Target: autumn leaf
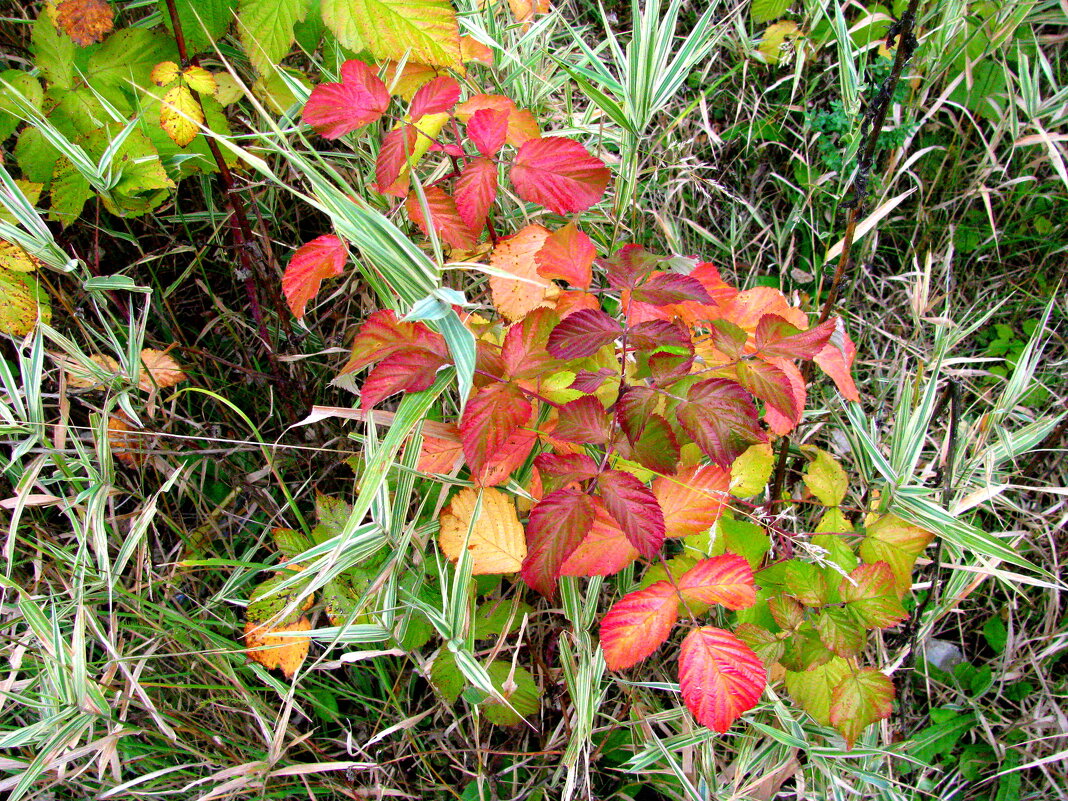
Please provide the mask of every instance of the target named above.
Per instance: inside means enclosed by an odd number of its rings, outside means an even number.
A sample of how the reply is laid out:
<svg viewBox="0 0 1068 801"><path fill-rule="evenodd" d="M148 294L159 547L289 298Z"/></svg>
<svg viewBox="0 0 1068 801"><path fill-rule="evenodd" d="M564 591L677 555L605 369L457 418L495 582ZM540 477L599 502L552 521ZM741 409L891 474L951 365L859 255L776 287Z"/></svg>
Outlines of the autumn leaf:
<svg viewBox="0 0 1068 801"><path fill-rule="evenodd" d="M675 589L669 581L659 581L647 588L629 593L612 607L602 620L600 628L600 641L608 669L618 671L631 667L654 653L667 638L678 617L678 604Z"/></svg>
<svg viewBox="0 0 1068 801"><path fill-rule="evenodd" d="M112 31L114 24L114 15L110 3L105 0L63 0L56 6L55 19L56 23L78 46L85 47L103 40L106 35Z"/></svg>
<svg viewBox="0 0 1068 801"><path fill-rule="evenodd" d="M604 508L602 503L595 499L595 518L592 526L579 545L566 560L560 570L560 575L581 576L614 575L638 558L639 554L615 521Z"/></svg>
<svg viewBox="0 0 1068 801"><path fill-rule="evenodd" d="M690 301L710 305L713 301L701 283L691 276L667 272L656 272L632 291L631 297L636 301L659 306L666 306Z"/></svg>
<svg viewBox="0 0 1068 801"><path fill-rule="evenodd" d="M825 506L835 507L841 505L848 489L848 476L838 461L825 451L811 446L804 446L802 449L805 454L813 457L813 461L808 464L803 480L810 492Z"/></svg>
<svg viewBox="0 0 1068 801"><path fill-rule="evenodd" d="M755 359L744 359L736 365L735 376L739 384L753 395L778 411L786 420L790 421L790 428L794 427L799 420L804 404L804 394L799 398L795 395L790 379L784 369L769 362Z"/></svg>
<svg viewBox="0 0 1068 801"><path fill-rule="evenodd" d="M564 404L560 407L558 421L553 433L554 438L578 444L602 445L608 442L611 432L607 412L599 399L593 395L583 395L582 397Z"/></svg>
<svg viewBox="0 0 1068 801"><path fill-rule="evenodd" d="M484 157L491 159L495 157L506 142L508 130L509 111L504 109L482 108L473 113L467 123L467 133L478 150Z"/></svg>
<svg viewBox="0 0 1068 801"><path fill-rule="evenodd" d="M599 309L585 309L573 313L564 318L550 335L547 346L548 352L557 358L566 359L581 358L591 356L603 347L613 342L622 335L622 328L616 320Z"/></svg>
<svg viewBox="0 0 1068 801"><path fill-rule="evenodd" d="M178 79L181 75L181 69L177 63L170 61L164 61L155 65L151 71L149 76L150 80L158 86L162 87Z"/></svg>
<svg viewBox="0 0 1068 801"><path fill-rule="evenodd" d="M131 467L139 467L143 465L147 457L145 436L131 423L129 418L122 412L116 412L108 416L107 431L108 444L114 457L123 463Z"/></svg>
<svg viewBox="0 0 1068 801"><path fill-rule="evenodd" d="M439 545L447 558L456 563L465 546L470 553L472 560L472 573L476 575L514 573L519 571L527 552L524 530L518 519L513 501L501 491L491 488L482 489L464 488L457 493L439 517L440 525ZM480 502L481 507L476 518L475 511Z"/></svg>
<svg viewBox="0 0 1068 801"><path fill-rule="evenodd" d="M563 488L547 495L532 509L527 527L528 554L522 568L522 575L528 585L546 597L552 596L555 592L561 567L576 549L590 529L595 519L595 507L593 497L574 488Z"/></svg>
<svg viewBox="0 0 1068 801"><path fill-rule="evenodd" d="M536 256L537 267L539 274L546 278L563 280L573 286L584 289L589 288L592 280L592 265L596 256L596 250L589 236L582 231L572 222L551 233Z"/></svg>
<svg viewBox="0 0 1068 801"><path fill-rule="evenodd" d="M140 358L143 369L138 374L138 387L145 392L152 392L158 389L168 388L186 380L187 376L173 357L166 352L154 349L142 349Z"/></svg>
<svg viewBox="0 0 1068 801"><path fill-rule="evenodd" d="M509 0L509 6L517 21L524 24L524 32L528 28L531 20L538 14L547 14L551 9L550 0Z"/></svg>
<svg viewBox="0 0 1068 801"><path fill-rule="evenodd" d="M348 257L348 247L345 241L334 235L322 235L297 249L291 258L282 279L282 289L291 311L299 321L303 318L307 304L318 292L324 279L341 275Z"/></svg>
<svg viewBox="0 0 1068 801"><path fill-rule="evenodd" d="M427 186L423 191L432 226L439 237L451 247L460 250L471 250L475 245L477 240L474 232L466 223L458 211L455 199L438 186ZM423 206L417 193L413 190L407 197L406 208L412 221L416 223L425 234L429 237L431 227L424 217Z"/></svg>
<svg viewBox="0 0 1068 801"><path fill-rule="evenodd" d="M303 120L314 127L324 138L335 139L381 118L388 107L390 98L385 85L369 65L356 59L343 63L341 70L341 82L320 84L313 89L303 110Z"/></svg>
<svg viewBox="0 0 1068 801"><path fill-rule="evenodd" d="M535 457L534 462L546 491L551 492L577 482L587 481L597 475L598 467L591 457L583 453L564 454L552 453L542 453Z"/></svg>
<svg viewBox="0 0 1068 801"><path fill-rule="evenodd" d="M497 194L497 183L498 177L496 164L488 158L476 158L470 160L462 170L456 182L454 190L455 202L458 213L468 228L477 235L481 232Z"/></svg>
<svg viewBox="0 0 1068 801"><path fill-rule="evenodd" d="M491 255L490 264L494 269L515 277L508 278L491 275L489 281L495 309L506 319L513 322L521 319L538 307L550 305L550 301L557 293L557 288L538 274L535 257L549 235L549 231L540 225L530 224L519 230L516 234L499 242Z"/></svg>
<svg viewBox="0 0 1068 801"><path fill-rule="evenodd" d="M701 627L689 632L681 646L679 660L679 683L684 702L699 723L721 733L726 732L739 716L756 705L767 682L767 676L762 662L749 646L727 631L713 627Z"/></svg>
<svg viewBox="0 0 1068 801"><path fill-rule="evenodd" d="M484 109L504 112L508 115L507 124L506 143L514 147L519 147L529 140L539 138L541 134L536 119L530 111L518 109L510 98L499 95L476 94L455 108L454 114L459 121L468 125L476 113Z"/></svg>
<svg viewBox="0 0 1068 801"><path fill-rule="evenodd" d="M678 405L678 421L706 456L719 465L727 468L734 460L751 445L767 441L767 436L759 427L756 409L750 396L740 385L727 379L714 378L697 383L690 388L686 401Z"/></svg>
<svg viewBox="0 0 1068 801"><path fill-rule="evenodd" d="M495 454L518 429L529 421L533 410L520 389L512 383L494 383L479 389L468 402L459 423L460 435L466 460L473 473L479 473Z"/></svg>
<svg viewBox="0 0 1068 801"><path fill-rule="evenodd" d="M629 540L644 558L651 559L658 553L663 543L665 530L664 515L652 491L631 474L617 470L604 470L597 478L597 483L605 508L620 526Z"/></svg>
<svg viewBox="0 0 1068 801"><path fill-rule="evenodd" d="M865 535L860 544L859 555L867 563L886 562L893 572L896 591L899 598L909 591L912 584L911 575L916 559L934 539L934 534L919 527L905 522L893 515L884 515L872 524L866 527Z"/></svg>
<svg viewBox="0 0 1068 801"><path fill-rule="evenodd" d="M382 140L376 160L376 175L375 190L383 194L407 196L408 178L408 170L412 156L416 151L419 134L415 126L406 123L386 133Z"/></svg>
<svg viewBox="0 0 1068 801"><path fill-rule="evenodd" d="M753 606L756 598L753 571L746 559L736 554L724 554L698 561L696 565L678 578L676 586L683 600L687 602L693 601L705 607L719 604L729 609L738 610Z"/></svg>
<svg viewBox="0 0 1068 801"><path fill-rule="evenodd" d="M802 330L795 326L791 322L776 314L765 314L759 320L754 333L757 355L763 358L812 359L827 345L836 327L836 321L830 319L812 328Z"/></svg>
<svg viewBox="0 0 1068 801"><path fill-rule="evenodd" d="M180 84L166 91L161 100L160 113L160 122L163 129L172 140L180 147L186 147L196 136L200 127L204 122L204 114L200 104L187 86Z"/></svg>
<svg viewBox="0 0 1068 801"><path fill-rule="evenodd" d="M843 678L832 692L829 714L830 723L843 735L847 749L851 749L860 735L869 725L889 717L892 710L892 703L895 693L893 682L882 672L874 668L865 668Z"/></svg>
<svg viewBox="0 0 1068 801"><path fill-rule="evenodd" d="M456 80L448 76L440 76L423 85L415 94L411 103L408 114L410 119L418 120L425 115L450 112L460 98L460 87Z"/></svg>
<svg viewBox="0 0 1068 801"><path fill-rule="evenodd" d="M281 669L287 678L291 678L307 656L311 639L306 636L289 637L280 635L291 632L302 632L311 630L310 620L301 613L312 605L313 599L309 595L299 609L284 614L296 596L297 588L276 589L286 576L280 575L255 586L246 609L245 640L247 656L269 669Z"/></svg>
<svg viewBox="0 0 1068 801"><path fill-rule="evenodd" d="M713 465L683 467L674 477L657 477L652 484L652 490L660 505L665 517L666 537L681 537L699 534L709 529L720 517L728 499L729 473L723 468Z"/></svg>
<svg viewBox="0 0 1068 801"><path fill-rule="evenodd" d="M897 596L894 573L886 562L878 562L871 564L860 564L840 584L839 595L854 619L866 629L882 629L904 621L908 616Z"/></svg>
<svg viewBox="0 0 1068 801"><path fill-rule="evenodd" d="M558 214L565 215L586 210L602 199L611 173L601 160L594 157L578 142L564 137L544 137L528 141L520 147L510 171L510 177L518 195L524 200L538 204Z"/></svg>
<svg viewBox="0 0 1068 801"><path fill-rule="evenodd" d="M731 463L729 491L731 495L741 498L751 497L761 492L768 485L774 466L774 455L771 445L767 443L760 443L750 447Z"/></svg>

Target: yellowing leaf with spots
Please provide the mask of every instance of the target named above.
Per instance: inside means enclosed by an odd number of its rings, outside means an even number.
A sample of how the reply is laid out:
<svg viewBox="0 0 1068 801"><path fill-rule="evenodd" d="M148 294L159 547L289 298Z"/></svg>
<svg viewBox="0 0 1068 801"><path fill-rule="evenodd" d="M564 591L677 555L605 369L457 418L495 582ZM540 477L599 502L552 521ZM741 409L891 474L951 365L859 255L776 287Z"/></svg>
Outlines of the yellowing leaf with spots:
<svg viewBox="0 0 1068 801"><path fill-rule="evenodd" d="M171 61L164 61L155 65L150 74L150 79L158 86L162 87L178 79L181 74L179 65Z"/></svg>
<svg viewBox="0 0 1068 801"><path fill-rule="evenodd" d="M187 146L196 136L200 125L205 121L201 107L187 86L178 85L166 92L162 99L160 114L161 127L173 141L181 147Z"/></svg>
<svg viewBox="0 0 1068 801"><path fill-rule="evenodd" d="M501 491L491 488L481 489L463 488L440 515L441 529L439 539L440 548L450 560L457 562L465 546L471 554L474 574L505 574L519 571L527 552L526 539L512 500Z"/></svg>
<svg viewBox="0 0 1068 801"><path fill-rule="evenodd" d="M195 66L191 66L186 68L182 75L184 81L192 90L201 94L209 95L213 95L217 88L214 76L208 71L200 67Z"/></svg>
<svg viewBox="0 0 1068 801"><path fill-rule="evenodd" d="M554 283L538 274L536 256L551 233L541 225L531 224L499 243L490 258L490 267L515 277L510 278L491 275L489 281L494 304L498 312L506 319L513 322L522 319L535 308L552 305L550 301L559 294L559 289Z"/></svg>
<svg viewBox="0 0 1068 801"><path fill-rule="evenodd" d="M781 21L768 26L763 35L758 49L767 64L775 65L779 63L782 54L782 50L787 41L795 39L799 36L800 30L797 24L791 21Z"/></svg>
<svg viewBox="0 0 1068 801"><path fill-rule="evenodd" d="M39 319L47 324L51 319L51 308L49 298L41 286L37 277L26 273L13 271L0 267L0 331L15 336L24 336L32 330Z"/></svg>
<svg viewBox="0 0 1068 801"><path fill-rule="evenodd" d="M25 273L31 272L38 268L42 263L17 244L0 239L0 267L16 272Z"/></svg>
<svg viewBox="0 0 1068 801"><path fill-rule="evenodd" d="M246 612L245 636L246 652L249 657L269 669L280 669L287 678L291 678L308 654L310 638L306 636L280 636L289 633L311 630L310 620L302 614L314 601L310 595L296 609L290 610L299 587L277 588L290 575L280 574L256 586L253 591Z"/></svg>

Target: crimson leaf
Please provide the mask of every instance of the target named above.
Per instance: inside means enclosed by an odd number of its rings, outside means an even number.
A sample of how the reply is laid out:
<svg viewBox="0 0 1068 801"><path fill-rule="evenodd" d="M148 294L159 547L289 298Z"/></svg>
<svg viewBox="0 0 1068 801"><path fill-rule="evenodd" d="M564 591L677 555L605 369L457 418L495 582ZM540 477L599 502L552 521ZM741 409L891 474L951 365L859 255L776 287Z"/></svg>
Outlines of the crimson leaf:
<svg viewBox="0 0 1068 801"><path fill-rule="evenodd" d="M496 164L488 158L474 158L464 167L456 182L454 193L456 208L464 222L471 231L480 233L484 225L490 208L496 198L498 177Z"/></svg>
<svg viewBox="0 0 1068 801"><path fill-rule="evenodd" d="M446 76L441 76L432 80L420 88L413 97L409 112L410 119L416 121L427 114L434 114L450 111L459 99L460 93L460 86L453 78Z"/></svg>
<svg viewBox="0 0 1068 801"><path fill-rule="evenodd" d="M516 430L528 422L533 409L518 387L509 383L495 383L481 388L469 401L459 422L461 440L466 460L473 473L480 473L483 467Z"/></svg>
<svg viewBox="0 0 1068 801"><path fill-rule="evenodd" d="M663 543L665 532L664 515L652 491L631 474L616 470L606 470L598 476L598 485L605 508L616 521L639 553L647 559L653 558L659 551Z"/></svg>
<svg viewBox="0 0 1068 801"><path fill-rule="evenodd" d="M314 127L324 138L335 139L381 118L388 107L390 98L386 86L369 65L356 59L343 63L341 70L342 82L320 84L313 89L303 110L303 120Z"/></svg>
<svg viewBox="0 0 1068 801"><path fill-rule="evenodd" d="M483 108L473 113L467 125L467 133L480 153L487 158L494 158L505 143L508 131L509 114L507 110Z"/></svg>
<svg viewBox="0 0 1068 801"><path fill-rule="evenodd" d="M522 567L522 575L527 584L544 596L551 596L555 593L560 569L569 556L578 546L593 524L595 517L595 504L590 496L574 488L563 488L547 495L532 509L526 529L528 544L528 552Z"/></svg>
<svg viewBox="0 0 1068 801"><path fill-rule="evenodd" d="M610 431L607 414L600 400L595 395L585 395L561 406L558 412L558 422L552 433L553 438L573 443L599 445L607 443L610 437Z"/></svg>
<svg viewBox="0 0 1068 801"><path fill-rule="evenodd" d="M633 290L632 297L636 301L649 303L658 307L690 301L706 304L712 304L712 299L701 283L691 276L666 272L659 272L654 274L645 282Z"/></svg>
<svg viewBox="0 0 1068 801"><path fill-rule="evenodd" d="M614 341L622 334L621 324L600 309L583 309L567 316L551 333L548 342L548 351L557 358L570 359L591 356L604 346Z"/></svg>
<svg viewBox="0 0 1068 801"><path fill-rule="evenodd" d="M524 200L538 204L558 214L565 215L586 210L599 201L603 195L611 173L601 160L594 157L578 142L564 137L544 137L526 141L519 149L510 172L510 178L519 196Z"/></svg>
<svg viewBox="0 0 1068 801"><path fill-rule="evenodd" d="M721 378L714 378L697 383L691 387L686 401L679 404L677 411L679 423L703 452L718 465L727 467L751 445L767 441L767 436L759 426L756 408L749 393L736 382Z"/></svg>

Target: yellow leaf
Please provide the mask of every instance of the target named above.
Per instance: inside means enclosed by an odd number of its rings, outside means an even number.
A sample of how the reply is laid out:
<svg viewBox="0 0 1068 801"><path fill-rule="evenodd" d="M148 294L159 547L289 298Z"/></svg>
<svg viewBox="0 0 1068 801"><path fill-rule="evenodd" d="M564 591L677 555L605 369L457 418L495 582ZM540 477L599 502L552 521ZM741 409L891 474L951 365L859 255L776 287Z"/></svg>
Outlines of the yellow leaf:
<svg viewBox="0 0 1068 801"><path fill-rule="evenodd" d="M31 272L41 266L42 262L30 254L19 245L5 240L0 240L0 268L4 268L14 272L25 273Z"/></svg>
<svg viewBox="0 0 1068 801"><path fill-rule="evenodd" d="M398 96L410 102L419 88L440 75L447 74L444 70L440 70L428 65L411 62L407 62L398 75L397 71L398 63L390 61L385 64L383 80L393 95Z"/></svg>
<svg viewBox="0 0 1068 801"><path fill-rule="evenodd" d="M214 95L218 103L223 106L227 106L235 102L244 96L244 91L233 76L227 72L219 72L214 74L214 78L216 87Z"/></svg>
<svg viewBox="0 0 1068 801"><path fill-rule="evenodd" d="M771 25L765 30L758 49L766 63L774 65L779 63L782 49L788 40L796 39L800 34L800 30L796 22L786 21L780 21Z"/></svg>
<svg viewBox="0 0 1068 801"><path fill-rule="evenodd" d="M187 86L194 91L206 95L213 95L217 89L214 77L209 71L197 66L189 66L183 73L184 80Z"/></svg>
<svg viewBox="0 0 1068 801"><path fill-rule="evenodd" d="M509 0L509 5L511 10L517 21L525 24L523 30L528 30L530 21L538 14L543 14L547 13L552 9L549 0Z"/></svg>
<svg viewBox="0 0 1068 801"><path fill-rule="evenodd" d="M308 655L311 637L303 636L278 636L285 633L309 631L311 627L310 619L303 615L297 621L273 628L250 621L246 622L245 633L246 652L248 656L268 669L280 669L287 678L291 678Z"/></svg>
<svg viewBox="0 0 1068 801"><path fill-rule="evenodd" d="M774 458L771 445L767 443L761 443L752 446L735 459L731 466L730 494L741 498L750 497L760 492L765 488L772 473Z"/></svg>
<svg viewBox="0 0 1068 801"><path fill-rule="evenodd" d="M39 319L47 324L51 319L51 308L49 298L36 276L22 272L16 272L0 267L0 331L15 336L24 336L32 330Z"/></svg>
<svg viewBox="0 0 1068 801"><path fill-rule="evenodd" d="M806 454L814 457L813 461L808 465L803 479L806 486L819 501L827 506L833 507L841 505L848 489L848 477L845 471L837 461L827 452L812 446L803 446L802 451Z"/></svg>
<svg viewBox="0 0 1068 801"><path fill-rule="evenodd" d="M519 321L535 308L551 305L550 301L560 293L556 284L538 274L535 256L542 247L550 232L540 225L532 224L526 226L511 237L500 242L491 255L490 266L500 271L513 275L515 279L505 278L491 275L489 281L494 304L498 312L510 322Z"/></svg>
<svg viewBox="0 0 1068 801"><path fill-rule="evenodd" d="M164 351L152 349L143 349L141 353L141 360L145 370L140 373L138 383L139 388L149 393L157 388L167 388L185 380L187 376L173 358Z"/></svg>
<svg viewBox="0 0 1068 801"><path fill-rule="evenodd" d="M480 493L479 489L465 488L455 495L440 517L439 545L446 556L453 561L458 560L465 545L471 554L474 574L505 574L519 571L527 551L524 530L518 519L514 504L508 496L494 488L481 489L481 509L476 519L475 512Z"/></svg>
<svg viewBox="0 0 1068 801"><path fill-rule="evenodd" d="M152 70L149 77L158 86L164 86L178 79L181 73L179 65L171 61L164 61L157 64Z"/></svg>
<svg viewBox="0 0 1068 801"><path fill-rule="evenodd" d="M204 121L203 111L189 88L183 85L178 85L166 92L162 98L160 114L161 126L170 138L181 147L187 146L196 136L200 126Z"/></svg>

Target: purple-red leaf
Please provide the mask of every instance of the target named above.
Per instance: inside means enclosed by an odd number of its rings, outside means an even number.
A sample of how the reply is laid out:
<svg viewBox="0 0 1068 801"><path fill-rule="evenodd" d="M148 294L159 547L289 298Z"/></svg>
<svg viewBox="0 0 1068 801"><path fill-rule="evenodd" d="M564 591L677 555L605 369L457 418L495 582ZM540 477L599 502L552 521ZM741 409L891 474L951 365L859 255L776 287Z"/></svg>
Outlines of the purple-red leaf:
<svg viewBox="0 0 1068 801"><path fill-rule="evenodd" d="M483 108L474 112L467 124L467 133L480 153L487 158L494 158L505 143L508 132L509 111L501 109Z"/></svg>
<svg viewBox="0 0 1068 801"><path fill-rule="evenodd" d="M423 85L414 95L409 111L409 118L415 121L428 114L434 114L451 111L459 99L460 93L460 86L453 78L446 76L440 76Z"/></svg>
<svg viewBox="0 0 1068 801"><path fill-rule="evenodd" d="M661 396L651 387L637 385L626 387L619 397L615 409L617 419L628 439L632 443L640 438L650 417L656 410Z"/></svg>
<svg viewBox="0 0 1068 801"><path fill-rule="evenodd" d="M421 349L444 358L448 356L448 349L443 337L420 322L400 322L393 311L387 309L375 312L365 321L353 341L350 358L340 372L341 375L353 372L402 350L411 349Z"/></svg>
<svg viewBox="0 0 1068 801"><path fill-rule="evenodd" d="M666 420L660 414L651 414L639 437L630 444L633 459L646 468L665 475L670 475L676 472L681 451L674 432Z"/></svg>
<svg viewBox="0 0 1068 801"><path fill-rule="evenodd" d="M545 492L551 492L577 481L583 481L594 477L597 473L597 465L590 457L583 454L562 454L542 453L535 457L534 464L540 475Z"/></svg>
<svg viewBox="0 0 1068 801"><path fill-rule="evenodd" d="M343 63L341 70L341 83L322 83L313 89L303 110L303 120L314 127L324 138L335 139L381 118L388 107L390 98L386 86L369 65L356 59Z"/></svg>
<svg viewBox="0 0 1068 801"><path fill-rule="evenodd" d="M739 384L756 397L773 407L795 424L799 419L801 411L799 407L789 378L783 370L769 362L758 360L742 360L736 367L736 376Z"/></svg>
<svg viewBox="0 0 1068 801"><path fill-rule="evenodd" d="M661 259L638 244L629 244L624 246L609 258L602 260L599 264L605 269L607 278L611 287L618 290L632 289L643 281L660 263Z"/></svg>
<svg viewBox="0 0 1068 801"><path fill-rule="evenodd" d="M692 630L682 642L679 659L679 683L684 702L699 723L721 733L726 731L741 714L755 706L767 682L766 672L760 658L744 643L728 631L712 627L704 627Z"/></svg>
<svg viewBox="0 0 1068 801"><path fill-rule="evenodd" d="M704 304L712 304L713 300L700 282L691 276L667 272L657 272L642 284L633 290L632 298L637 301L659 306L663 306L692 301Z"/></svg>
<svg viewBox="0 0 1068 801"><path fill-rule="evenodd" d="M551 333L548 343L548 351L557 358L570 359L591 356L606 345L616 340L622 333L621 326L615 319L599 309L584 309L567 316Z"/></svg>
<svg viewBox="0 0 1068 801"><path fill-rule="evenodd" d="M560 321L554 309L543 307L532 310L521 320L508 328L501 349L501 356L503 367L503 376L515 380L536 378L544 375L556 365L556 359L549 354L545 344L551 331Z"/></svg>
<svg viewBox="0 0 1068 801"><path fill-rule="evenodd" d="M751 445L767 441L767 435L760 429L756 409L748 392L736 382L721 378L714 378L697 383L690 389L687 400L679 404L677 411L679 423L703 452L718 465L727 467Z"/></svg>
<svg viewBox="0 0 1068 801"><path fill-rule="evenodd" d="M524 200L538 204L558 214L565 215L586 210L599 201L603 195L611 173L601 160L594 157L578 142L564 137L544 137L529 140L520 147L510 171L510 177L518 195Z"/></svg>
<svg viewBox="0 0 1068 801"><path fill-rule="evenodd" d="M538 273L545 278L565 280L571 286L588 289L592 280L592 265L597 253L591 239L572 222L552 233L536 256Z"/></svg>
<svg viewBox="0 0 1068 801"><path fill-rule="evenodd" d="M424 218L422 205L416 192L412 192L407 196L406 207L410 218L430 237L431 226L440 238L452 247L461 250L472 250L476 243L476 235L460 215L454 198L439 187L429 186L423 189L432 224L428 225Z"/></svg>
<svg viewBox="0 0 1068 801"><path fill-rule="evenodd" d="M348 255L347 244L336 235L323 235L307 243L294 252L282 278L282 289L292 313L298 320L303 318L307 303L317 294L324 279L342 274Z"/></svg>
<svg viewBox="0 0 1068 801"><path fill-rule="evenodd" d="M780 316L773 314L766 314L760 318L755 331L755 340L758 356L769 358L800 359L813 359L827 344L835 330L835 321L830 319L813 328L802 331Z"/></svg>
<svg viewBox="0 0 1068 801"><path fill-rule="evenodd" d="M597 483L605 508L618 523L630 541L643 557L651 559L658 553L663 543L665 532L664 515L652 491L631 474L616 470L606 470L598 476Z"/></svg>
<svg viewBox="0 0 1068 801"><path fill-rule="evenodd" d="M607 414L600 400L595 395L585 395L560 407L558 421L552 433L553 438L573 443L599 445L607 443L610 437L610 430Z"/></svg>
<svg viewBox="0 0 1068 801"><path fill-rule="evenodd" d="M638 351L649 351L661 348L670 348L680 353L693 354L694 349L690 335L681 325L663 320L650 320L631 326L628 330L628 344Z"/></svg>
<svg viewBox="0 0 1068 801"><path fill-rule="evenodd" d="M547 598L555 593L560 569L591 528L595 518L595 504L591 497L577 489L563 488L547 495L532 509L526 529L528 542L528 552L522 568L522 575L527 584Z"/></svg>
<svg viewBox="0 0 1068 801"><path fill-rule="evenodd" d="M489 211L496 197L498 176L496 163L487 158L474 158L464 167L456 182L454 191L456 208L467 227L473 232L480 233L485 223Z"/></svg>
<svg viewBox="0 0 1068 801"><path fill-rule="evenodd" d="M655 652L667 638L678 617L678 600L673 586L667 581L659 581L647 588L630 593L615 604L603 618L600 629L600 640L608 669L615 671L626 669L636 664Z"/></svg>
<svg viewBox="0 0 1068 801"><path fill-rule="evenodd" d="M494 383L480 389L468 402L459 423L460 436L466 460L473 473L480 473L483 467L519 427L527 423L532 413L532 408L518 387L509 383Z"/></svg>

